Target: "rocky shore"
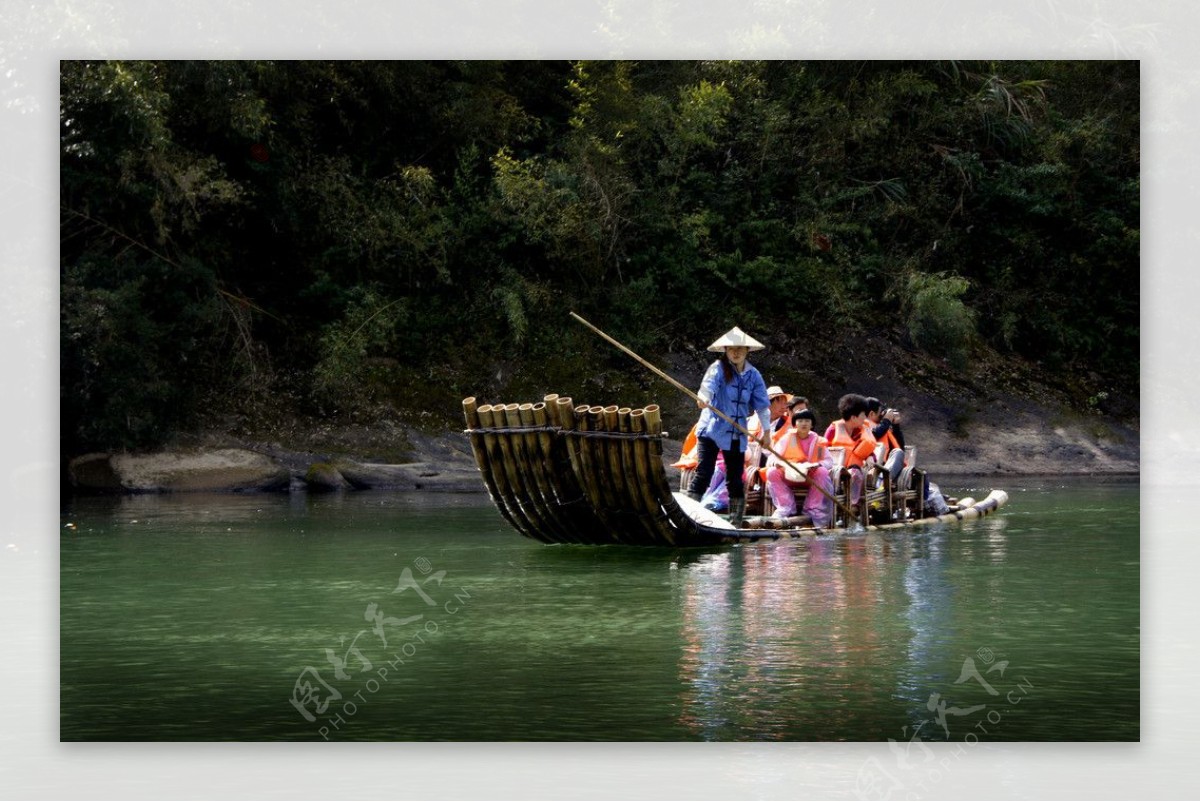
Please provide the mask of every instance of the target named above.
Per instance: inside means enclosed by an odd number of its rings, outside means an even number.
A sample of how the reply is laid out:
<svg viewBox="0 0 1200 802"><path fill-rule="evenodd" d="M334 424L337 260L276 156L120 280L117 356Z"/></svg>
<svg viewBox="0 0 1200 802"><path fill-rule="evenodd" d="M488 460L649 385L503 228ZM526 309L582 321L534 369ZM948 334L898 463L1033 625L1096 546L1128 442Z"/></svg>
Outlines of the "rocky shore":
<svg viewBox="0 0 1200 802"><path fill-rule="evenodd" d="M87 493L276 492L352 492L363 490L430 492L485 492L467 438L459 431L431 435L414 429L405 431L407 446L403 462L384 462L351 454L290 449L277 442L238 441L226 435L213 435L187 447L142 454L86 454L69 461L66 472L73 491ZM1021 410L1008 405L976 420L970 434L956 435L947 431L949 423L932 414L904 425L908 442L917 445L919 463L936 476L976 474L1021 475L1127 475L1139 472L1138 431L1109 422L1100 427L1087 418L1049 423L1033 409ZM669 465L681 452L680 432L673 432L664 444L664 463L670 477L676 473Z"/></svg>
<svg viewBox="0 0 1200 802"><path fill-rule="evenodd" d="M374 462L348 456L289 450L277 443L247 443L239 447L204 448L199 447L142 454L87 454L70 461L66 470L73 490L84 493L275 492L351 492L361 490L378 490L435 492L482 492L484 488L465 439L457 446L450 435L443 438L429 438L431 444L443 439L445 445L434 447L412 460L397 464Z"/></svg>

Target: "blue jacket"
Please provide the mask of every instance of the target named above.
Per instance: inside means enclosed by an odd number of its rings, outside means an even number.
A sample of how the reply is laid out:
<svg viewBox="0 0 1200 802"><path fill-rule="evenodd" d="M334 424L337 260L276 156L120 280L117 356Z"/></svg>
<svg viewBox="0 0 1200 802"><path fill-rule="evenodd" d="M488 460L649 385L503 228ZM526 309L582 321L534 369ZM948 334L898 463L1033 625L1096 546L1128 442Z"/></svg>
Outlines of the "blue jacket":
<svg viewBox="0 0 1200 802"><path fill-rule="evenodd" d="M710 365L705 374L698 395L708 403L733 419L745 429L750 412L757 412L761 421L770 421L769 402L765 383L759 371L747 361L741 374L736 373L730 382L726 384L720 359ZM736 436L739 450L744 452L747 448L747 437L706 407L701 413L697 427L697 436L710 438L723 450L731 450Z"/></svg>

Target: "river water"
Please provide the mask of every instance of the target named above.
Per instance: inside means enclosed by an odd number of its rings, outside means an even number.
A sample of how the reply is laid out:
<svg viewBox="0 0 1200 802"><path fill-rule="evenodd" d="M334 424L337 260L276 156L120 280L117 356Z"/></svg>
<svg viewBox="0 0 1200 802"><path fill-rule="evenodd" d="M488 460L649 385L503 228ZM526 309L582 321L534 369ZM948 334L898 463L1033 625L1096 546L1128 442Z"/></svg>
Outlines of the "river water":
<svg viewBox="0 0 1200 802"><path fill-rule="evenodd" d="M797 541L690 550L541 545L510 530L484 495L361 493L338 495L188 495L69 499L61 515L60 735L63 740L765 741L892 741L897 761L919 759L925 742L1139 740L1139 498L1137 482L1004 477L941 482L947 494L983 497L993 485L1009 491L1010 505L984 519L913 531L813 537Z"/></svg>

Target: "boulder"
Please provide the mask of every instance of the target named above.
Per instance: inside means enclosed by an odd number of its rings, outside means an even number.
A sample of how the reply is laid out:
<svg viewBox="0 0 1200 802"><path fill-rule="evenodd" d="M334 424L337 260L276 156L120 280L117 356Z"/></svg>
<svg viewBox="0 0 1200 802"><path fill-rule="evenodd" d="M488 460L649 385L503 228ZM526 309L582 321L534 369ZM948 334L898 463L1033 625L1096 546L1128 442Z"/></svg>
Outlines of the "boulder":
<svg viewBox="0 0 1200 802"><path fill-rule="evenodd" d="M104 453L90 453L72 459L68 464L68 473L71 484L75 488L91 492L126 492L110 462L111 455Z"/></svg>
<svg viewBox="0 0 1200 802"><path fill-rule="evenodd" d="M72 461L69 468L72 481L78 489L93 491L150 492L241 492L287 490L291 479L290 472L272 459L257 453L241 449L220 449L206 452L164 452L149 454L87 455Z"/></svg>
<svg viewBox="0 0 1200 802"><path fill-rule="evenodd" d="M333 491L347 489L352 487L335 465L324 462L318 462L310 465L304 475L304 483L309 491Z"/></svg>

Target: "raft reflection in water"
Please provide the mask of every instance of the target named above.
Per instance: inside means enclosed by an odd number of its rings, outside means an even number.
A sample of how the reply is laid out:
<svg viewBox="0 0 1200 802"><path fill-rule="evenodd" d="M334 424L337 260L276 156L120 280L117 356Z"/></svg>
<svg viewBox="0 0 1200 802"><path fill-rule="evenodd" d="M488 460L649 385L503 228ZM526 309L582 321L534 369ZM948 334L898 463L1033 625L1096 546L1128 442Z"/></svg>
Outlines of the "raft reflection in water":
<svg viewBox="0 0 1200 802"><path fill-rule="evenodd" d="M955 630L956 607L965 599L952 585L950 550L964 550L940 531L920 535L897 537L875 532L859 538L826 537L698 555L679 567L683 647L678 667L681 690L678 723L702 740L827 740L886 741L920 729L925 740L942 739L928 726L930 693L947 690L977 636ZM989 519L987 537L968 547L967 560L1003 560L1004 518ZM988 605L986 587L970 605Z"/></svg>

